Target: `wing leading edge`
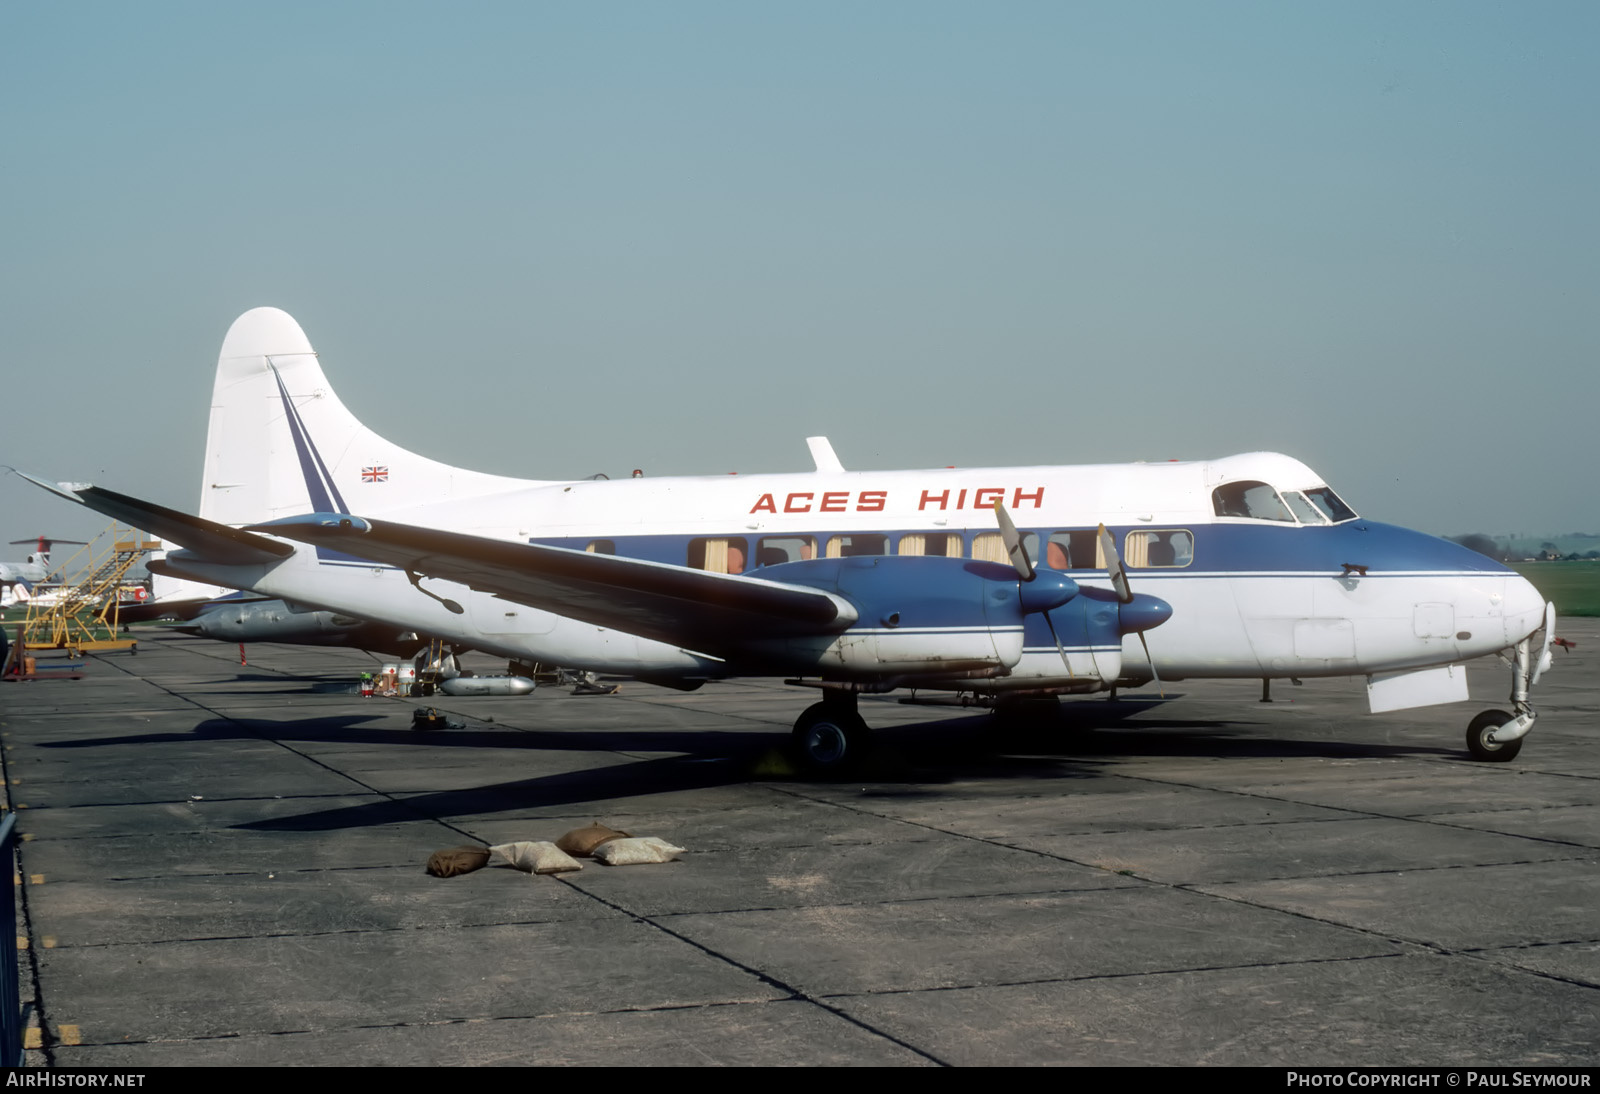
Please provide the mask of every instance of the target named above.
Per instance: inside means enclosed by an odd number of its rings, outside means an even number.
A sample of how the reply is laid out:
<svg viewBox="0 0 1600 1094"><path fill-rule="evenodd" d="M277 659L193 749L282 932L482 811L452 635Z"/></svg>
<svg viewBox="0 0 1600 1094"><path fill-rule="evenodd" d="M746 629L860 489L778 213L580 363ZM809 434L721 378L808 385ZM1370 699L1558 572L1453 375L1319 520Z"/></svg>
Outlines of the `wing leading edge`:
<svg viewBox="0 0 1600 1094"><path fill-rule="evenodd" d="M58 496L140 529L153 533L166 542L178 544L211 561L233 565L249 565L275 562L291 555L295 548L280 542L113 491L91 485L53 484L32 476L17 472L24 479Z"/></svg>
<svg viewBox="0 0 1600 1094"><path fill-rule="evenodd" d="M845 600L822 590L621 557L505 541L338 514L314 514L252 526L249 530L338 550L422 576L453 581L507 600L597 625L722 656L746 642L842 632L857 620L857 610Z"/></svg>

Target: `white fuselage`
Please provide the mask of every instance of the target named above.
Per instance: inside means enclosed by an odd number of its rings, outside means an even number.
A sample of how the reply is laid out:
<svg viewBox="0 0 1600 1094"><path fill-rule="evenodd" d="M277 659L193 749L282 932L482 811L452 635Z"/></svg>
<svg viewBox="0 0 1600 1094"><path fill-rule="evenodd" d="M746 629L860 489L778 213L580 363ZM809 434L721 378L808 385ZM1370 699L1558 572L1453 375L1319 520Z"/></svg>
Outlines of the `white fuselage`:
<svg viewBox="0 0 1600 1094"><path fill-rule="evenodd" d="M1258 453L1211 461L1152 464L787 474L540 483L453 501L397 506L393 482L351 482L339 493L351 513L514 542L533 542L759 577L764 564L830 555L936 553L1004 562L992 504L1003 502L1041 565L1063 568L1085 588L1110 588L1103 560L1079 553L1085 536L1103 523L1114 533L1134 590L1159 596L1173 607L1172 618L1146 636L1161 678L1370 675L1454 663L1511 646L1541 626L1543 600L1524 579L1497 563L1440 539L1358 518L1219 516L1215 490L1226 483L1265 483L1285 495L1325 488L1311 470L1289 457ZM292 557L270 566L227 567L168 560L173 572L403 627L510 657L635 676L720 675L718 658L511 603L446 580L423 579L423 592L400 571L299 545ZM1068 644L1066 666L1042 621L1030 616L1019 642L996 638L1010 674L951 687L1088 689L1150 676L1142 648L1132 636L1111 645ZM462 614L447 611L439 597L459 602Z"/></svg>

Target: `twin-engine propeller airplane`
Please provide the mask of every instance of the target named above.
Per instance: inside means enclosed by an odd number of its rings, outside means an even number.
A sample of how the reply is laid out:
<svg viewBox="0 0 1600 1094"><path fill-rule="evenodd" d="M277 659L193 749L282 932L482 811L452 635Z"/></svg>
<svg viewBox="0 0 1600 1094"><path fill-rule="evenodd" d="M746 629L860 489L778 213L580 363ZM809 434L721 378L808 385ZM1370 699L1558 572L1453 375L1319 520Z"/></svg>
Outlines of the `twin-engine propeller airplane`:
<svg viewBox="0 0 1600 1094"><path fill-rule="evenodd" d="M1513 651L1512 711L1486 711L1471 722L1467 745L1478 759L1511 760L1535 720L1528 693L1548 664L1555 612L1527 581L1492 559L1438 538L1363 519L1302 462L1270 452L1159 464L846 472L825 438L809 438L815 470L799 474L579 481L516 480L453 468L399 448L362 426L335 396L305 335L289 315L266 307L245 313L227 333L216 372L199 518L92 485L41 486L184 547L150 568L177 577L247 590L516 658L630 676L683 689L735 675L770 675L821 689L822 700L801 714L793 732L802 757L818 769L846 764L868 744L856 696L908 686L970 693L986 701L1104 691L1158 679L1365 676L1374 713L1468 698L1463 661L1499 651Z"/></svg>

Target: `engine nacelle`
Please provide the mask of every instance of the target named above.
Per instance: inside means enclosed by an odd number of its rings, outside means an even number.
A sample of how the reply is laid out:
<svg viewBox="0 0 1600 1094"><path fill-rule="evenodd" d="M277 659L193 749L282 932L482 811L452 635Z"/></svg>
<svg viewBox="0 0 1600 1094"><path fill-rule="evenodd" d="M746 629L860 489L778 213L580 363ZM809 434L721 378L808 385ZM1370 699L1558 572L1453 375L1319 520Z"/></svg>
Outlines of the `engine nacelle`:
<svg viewBox="0 0 1600 1094"><path fill-rule="evenodd" d="M763 579L816 588L841 596L856 608L859 619L843 634L796 638L760 644L762 656L781 659L791 671L837 677L873 676L1003 675L1022 658L1024 613L1064 603L1078 593L1076 584L1064 575L1051 575L1043 584L1028 583L1026 598L1012 567L973 560L928 556L862 556L795 562L764 568L756 575Z"/></svg>

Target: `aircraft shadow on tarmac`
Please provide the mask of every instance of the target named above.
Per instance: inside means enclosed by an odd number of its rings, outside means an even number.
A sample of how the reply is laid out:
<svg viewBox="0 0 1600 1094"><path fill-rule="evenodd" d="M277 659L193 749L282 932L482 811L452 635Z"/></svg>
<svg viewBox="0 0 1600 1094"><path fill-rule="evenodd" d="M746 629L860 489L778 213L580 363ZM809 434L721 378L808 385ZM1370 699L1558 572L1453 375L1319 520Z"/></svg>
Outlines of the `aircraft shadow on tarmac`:
<svg viewBox="0 0 1600 1094"><path fill-rule="evenodd" d="M693 755L759 752L782 740L782 735L769 730L733 731L691 730L531 730L512 727L476 726L434 730L374 726L369 723L394 720L382 714L282 720L251 718L213 718L200 721L189 732L161 732L50 741L40 746L49 749L91 748L116 745L238 740L330 744L344 743L423 748L492 748L536 751L635 752L684 752Z"/></svg>
<svg viewBox="0 0 1600 1094"><path fill-rule="evenodd" d="M429 731L372 727L382 715L291 720L207 719L187 733L159 733L48 742L46 748L88 748L120 744L237 740L312 743L356 743L431 748L488 748L601 753L670 752L674 755L397 798L238 825L242 829L282 831L341 830L436 819L584 805L648 795L799 778L770 763L786 743L786 735L770 730L536 730L476 727ZM840 778L885 787L885 793L937 795L969 782L1003 780L1076 780L1102 777L1114 759L1129 757L1216 758L1374 758L1456 756L1453 749L1342 740L1300 740L1258 735L1259 721L1163 718L1152 703L1123 702L1069 706L1059 718L1006 723L985 714L880 728L876 747L862 767Z"/></svg>
<svg viewBox="0 0 1600 1094"><path fill-rule="evenodd" d="M248 695L294 694L359 694L360 684L352 681L347 671L334 674L301 674L291 677L276 673L241 673L227 680L229 684L250 685L237 687L209 687L207 694ZM277 687L260 687L266 683Z"/></svg>

